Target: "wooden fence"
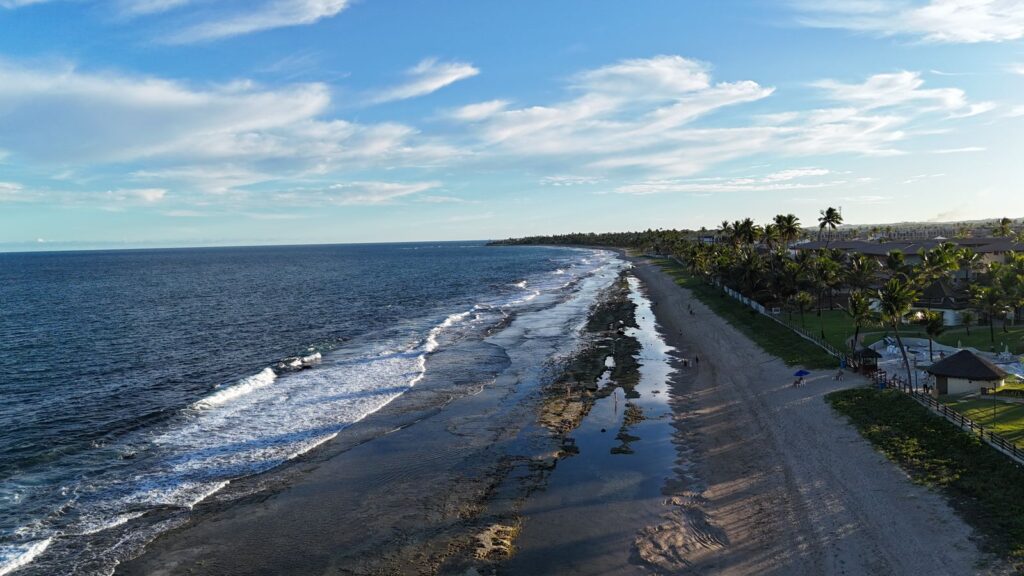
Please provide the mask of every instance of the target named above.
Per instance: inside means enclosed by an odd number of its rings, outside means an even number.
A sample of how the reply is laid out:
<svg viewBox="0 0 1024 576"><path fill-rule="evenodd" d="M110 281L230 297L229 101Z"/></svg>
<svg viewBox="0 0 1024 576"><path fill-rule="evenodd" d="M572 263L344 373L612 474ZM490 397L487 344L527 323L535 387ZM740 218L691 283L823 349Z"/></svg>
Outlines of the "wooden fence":
<svg viewBox="0 0 1024 576"><path fill-rule="evenodd" d="M934 413L943 417L964 431L974 434L1001 453L1010 458L1019 465L1024 465L1024 451L1013 442L975 422L957 411L952 409L929 394L915 388L897 376L889 378L884 370L879 370L874 375L874 381L877 386L898 390L906 394L927 408Z"/></svg>
<svg viewBox="0 0 1024 576"><path fill-rule="evenodd" d="M724 293L762 315L789 329L806 340L818 346L834 357L845 361L847 366L854 366L853 360L847 352L841 351L822 338L811 333L802 327L792 323L780 316L769 311L765 306L753 299L745 296L739 292L720 283L714 282ZM677 264L685 268L685 264L677 258L671 258Z"/></svg>

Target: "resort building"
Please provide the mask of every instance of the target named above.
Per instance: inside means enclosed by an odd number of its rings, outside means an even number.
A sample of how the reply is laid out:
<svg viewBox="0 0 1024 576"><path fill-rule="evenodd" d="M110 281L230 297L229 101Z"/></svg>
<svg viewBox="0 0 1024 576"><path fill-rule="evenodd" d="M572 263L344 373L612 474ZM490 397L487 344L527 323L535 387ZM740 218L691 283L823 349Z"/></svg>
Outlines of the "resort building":
<svg viewBox="0 0 1024 576"><path fill-rule="evenodd" d="M997 388L1003 385L1007 373L989 361L967 350L963 350L925 368L928 373L935 377L935 385L933 389L933 395L963 395L981 392L981 388Z"/></svg>

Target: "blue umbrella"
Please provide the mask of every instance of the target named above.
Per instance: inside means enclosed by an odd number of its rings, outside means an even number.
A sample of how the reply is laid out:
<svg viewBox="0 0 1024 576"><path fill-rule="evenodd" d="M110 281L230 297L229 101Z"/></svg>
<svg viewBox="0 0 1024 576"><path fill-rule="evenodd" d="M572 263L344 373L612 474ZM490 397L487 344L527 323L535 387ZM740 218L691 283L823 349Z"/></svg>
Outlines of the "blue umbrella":
<svg viewBox="0 0 1024 576"><path fill-rule="evenodd" d="M794 373L794 376L799 377L801 377L809 375L811 373L808 371L802 369Z"/></svg>

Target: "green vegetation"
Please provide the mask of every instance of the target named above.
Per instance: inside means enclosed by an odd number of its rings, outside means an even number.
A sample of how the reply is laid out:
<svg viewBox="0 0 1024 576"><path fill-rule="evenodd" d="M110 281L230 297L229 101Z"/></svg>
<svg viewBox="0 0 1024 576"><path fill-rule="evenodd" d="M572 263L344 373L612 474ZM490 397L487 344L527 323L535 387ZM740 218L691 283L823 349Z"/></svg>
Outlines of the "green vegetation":
<svg viewBox="0 0 1024 576"><path fill-rule="evenodd" d="M947 421L934 415L911 398L897 391L858 388L832 393L826 397L834 409L847 416L865 438L903 468L915 482L939 489L950 497L951 503L961 516L984 536L984 545L987 550L1024 561L1024 470L974 436L964 433Z"/></svg>
<svg viewBox="0 0 1024 576"><path fill-rule="evenodd" d="M972 347L984 351L990 351L993 345L990 340L988 333L973 330L968 335L964 327L951 327L936 339L938 343L950 346ZM1009 327L1007 333L997 332L995 345L995 352L1002 352L1006 345L1013 354L1024 354L1024 325L1023 326ZM922 327L917 325L911 325L905 331L901 331L902 336L906 338L928 338ZM885 337L885 332L873 332L864 337L863 341L865 345L869 345Z"/></svg>
<svg viewBox="0 0 1024 576"><path fill-rule="evenodd" d="M585 234L509 239L494 244L563 244L624 247L639 253L665 255L680 261L691 277L728 287L762 304L795 314L811 333L820 334L838 349L847 349L847 341L858 333L870 333L882 327L898 340L903 336L932 336L932 341L954 346L958 341L981 350L1001 350L1008 346L1013 352L1024 353L1024 271L1024 250L1003 254L997 262L989 262L970 246L944 240L910 255L894 249L883 255L871 251L835 249L832 241L849 237L840 212L831 207L820 211L816 235L821 244L795 246L794 241L813 235L794 214L779 214L763 226L748 218L722 222L717 230L648 230L641 232ZM920 319L920 309L937 303L971 308L964 311L965 326L948 330L934 313ZM1011 219L996 221L996 232L1021 242ZM908 316L919 319L919 324L905 325ZM866 231L876 239L880 229L873 228ZM827 312L841 309L847 317Z"/></svg>
<svg viewBox="0 0 1024 576"><path fill-rule="evenodd" d="M948 406L984 427L993 431L1019 446L1024 448L1024 404L1010 403L995 400L980 398L953 400L946 402Z"/></svg>
<svg viewBox="0 0 1024 576"><path fill-rule="evenodd" d="M798 365L813 369L835 368L837 360L818 346L804 339L785 327L765 317L724 294L720 289L688 274L684 268L676 262L668 259L659 259L654 261L680 285L688 289L699 299L717 314L754 341L767 352L782 359L789 365Z"/></svg>

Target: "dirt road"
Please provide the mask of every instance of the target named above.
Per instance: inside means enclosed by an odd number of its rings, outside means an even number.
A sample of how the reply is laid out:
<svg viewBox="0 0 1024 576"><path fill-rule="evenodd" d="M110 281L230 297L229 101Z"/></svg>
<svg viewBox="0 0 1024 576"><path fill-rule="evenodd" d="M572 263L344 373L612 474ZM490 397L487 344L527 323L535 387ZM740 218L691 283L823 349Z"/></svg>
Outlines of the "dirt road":
<svg viewBox="0 0 1024 576"><path fill-rule="evenodd" d="M988 573L992 570L972 540L972 530L957 516L940 495L912 483L905 474L875 450L822 399L828 392L864 382L849 375L844 383L832 380L833 372L814 372L803 387L792 387L794 368L767 354L713 313L656 267L640 259L636 270L655 304L654 311L671 344L696 363L676 407L679 444L694 447L678 464L679 481L669 488L676 508L661 525L647 528L636 541L639 556L667 572L730 575L750 574L953 575Z"/></svg>

